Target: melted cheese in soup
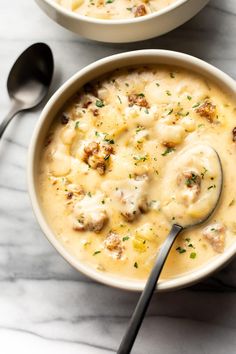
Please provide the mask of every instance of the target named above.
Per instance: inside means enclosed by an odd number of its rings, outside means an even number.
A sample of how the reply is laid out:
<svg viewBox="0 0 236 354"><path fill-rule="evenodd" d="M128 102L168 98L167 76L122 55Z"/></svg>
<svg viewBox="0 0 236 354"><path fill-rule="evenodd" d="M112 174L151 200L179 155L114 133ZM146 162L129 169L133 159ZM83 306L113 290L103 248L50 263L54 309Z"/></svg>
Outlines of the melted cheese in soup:
<svg viewBox="0 0 236 354"><path fill-rule="evenodd" d="M177 221L181 223L185 214L192 218L201 216L209 200L213 201L221 182L216 165L216 155L201 147L212 146L218 153L222 162L224 173L223 193L219 204L214 214L203 224L187 230L180 235L173 246L162 273L162 279L174 277L202 266L211 259L221 253L236 240L236 225L235 221L236 205L235 163L236 155L236 108L231 98L213 83L195 73L177 67L159 66L148 66L118 70L85 86L70 100L56 119L47 137L40 161L38 182L42 205L46 218L60 241L71 254L89 266L103 272L130 279L143 279L147 278L155 258L173 223ZM186 208L180 210L180 201Z"/></svg>
<svg viewBox="0 0 236 354"><path fill-rule="evenodd" d="M67 9L85 16L102 19L120 19L140 17L160 10L172 4L178 0L118 0L54 0L60 5Z"/></svg>

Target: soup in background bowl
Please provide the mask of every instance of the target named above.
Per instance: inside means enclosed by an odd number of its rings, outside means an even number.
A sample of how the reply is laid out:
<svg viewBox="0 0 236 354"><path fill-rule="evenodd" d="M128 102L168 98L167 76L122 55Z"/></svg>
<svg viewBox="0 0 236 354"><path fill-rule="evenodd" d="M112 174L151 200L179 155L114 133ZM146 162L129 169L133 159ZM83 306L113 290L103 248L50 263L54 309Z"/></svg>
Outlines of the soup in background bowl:
<svg viewBox="0 0 236 354"><path fill-rule="evenodd" d="M178 0L152 0L150 1L142 0L92 0L94 1L87 0L54 0L64 8L79 14L90 17L104 19L116 19L135 18L144 16L158 11L167 7Z"/></svg>
<svg viewBox="0 0 236 354"><path fill-rule="evenodd" d="M30 151L29 176L30 192L36 214L45 233L64 257L78 269L98 280L114 286L135 290L141 290L175 217L181 218L179 199L175 200L168 181L173 179L186 212L192 218L202 213L201 191L210 196L218 188L216 172L209 156L199 154L197 160L187 154L188 148L205 144L212 146L221 157L224 173L224 183L221 201L215 213L202 225L187 230L178 238L173 246L162 273L159 288L165 290L185 286L200 279L222 265L235 254L236 225L234 221L236 188L234 184L235 136L235 83L225 74L198 59L179 53L151 50L116 55L97 62L82 70L66 83L51 99L44 110L33 138Z"/></svg>
<svg viewBox="0 0 236 354"><path fill-rule="evenodd" d="M78 0L74 1L68 0L59 3L54 0L36 0L41 9L50 17L55 21L64 27L84 37L99 41L117 43L123 43L143 40L164 34L183 24L195 15L207 4L209 0L169 0L163 1L155 0L145 3L138 0L90 1L84 1ZM126 6L127 2L131 5Z"/></svg>

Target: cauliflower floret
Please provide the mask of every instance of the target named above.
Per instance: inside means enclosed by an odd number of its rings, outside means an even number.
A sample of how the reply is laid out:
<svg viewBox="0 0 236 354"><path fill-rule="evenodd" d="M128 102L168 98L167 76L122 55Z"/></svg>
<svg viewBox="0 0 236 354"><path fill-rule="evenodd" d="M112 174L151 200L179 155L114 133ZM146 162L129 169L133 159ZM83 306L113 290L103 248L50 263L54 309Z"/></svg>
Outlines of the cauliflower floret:
<svg viewBox="0 0 236 354"><path fill-rule="evenodd" d="M74 139L76 135L76 133L74 121L69 121L69 122L63 129L61 133L61 138L62 142L66 145L70 145L72 144Z"/></svg>
<svg viewBox="0 0 236 354"><path fill-rule="evenodd" d="M73 228L78 231L91 231L98 232L102 230L108 220L108 216L103 204L104 194L98 193L94 195L85 195L84 198L77 202L74 207L74 216L75 222L74 220Z"/></svg>
<svg viewBox="0 0 236 354"><path fill-rule="evenodd" d="M147 194L146 192L148 184L148 175L142 175L135 178L124 179L119 181L110 181L104 182L102 186L105 191L110 190L110 194L113 195L121 214L127 221L131 222L138 217L141 213L145 213L148 209Z"/></svg>
<svg viewBox="0 0 236 354"><path fill-rule="evenodd" d="M68 9L73 11L75 10L79 7L80 7L83 2L83 0L59 0L58 2L63 6Z"/></svg>
<svg viewBox="0 0 236 354"><path fill-rule="evenodd" d="M125 111L125 116L126 120L132 119L136 119L137 123L144 126L145 127L151 126L152 124L152 120L157 118L158 114L158 109L156 105L152 105L152 106L148 108L144 107L141 107L137 105L132 105L134 106L129 106L125 108L124 113Z"/></svg>
<svg viewBox="0 0 236 354"><path fill-rule="evenodd" d="M164 146L173 147L181 143L183 140L185 136L185 130L182 126L175 124L177 125L170 125L158 122L156 126L156 130L158 135L161 142Z"/></svg>
<svg viewBox="0 0 236 354"><path fill-rule="evenodd" d="M187 132L192 132L194 131L196 127L196 123L195 123L194 119L190 118L192 117L186 116L181 119L180 123Z"/></svg>
<svg viewBox="0 0 236 354"><path fill-rule="evenodd" d="M67 175L71 170L71 162L72 160L69 152L69 148L68 145L61 144L57 144L59 145L55 147L55 150L53 147L50 153L50 171L54 177L61 177Z"/></svg>
<svg viewBox="0 0 236 354"><path fill-rule="evenodd" d="M147 140L149 134L148 130L144 129L139 128L141 129L136 129L136 132L134 136L134 139L133 139L136 144L138 144L142 143L146 140Z"/></svg>

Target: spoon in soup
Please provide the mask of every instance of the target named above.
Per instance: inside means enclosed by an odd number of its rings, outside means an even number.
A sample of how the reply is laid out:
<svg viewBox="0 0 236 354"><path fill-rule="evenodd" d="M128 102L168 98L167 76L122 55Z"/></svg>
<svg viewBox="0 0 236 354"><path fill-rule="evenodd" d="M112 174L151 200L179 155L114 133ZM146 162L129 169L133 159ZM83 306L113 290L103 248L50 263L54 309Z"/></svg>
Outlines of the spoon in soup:
<svg viewBox="0 0 236 354"><path fill-rule="evenodd" d="M36 43L25 50L19 57L14 64L8 76L7 85L8 92L11 100L11 109L0 125L0 138L1 138L7 126L15 115L24 110L32 109L40 103L47 93L53 76L53 56L50 48L45 43Z"/></svg>
<svg viewBox="0 0 236 354"><path fill-rule="evenodd" d="M146 312L165 262L173 244L180 232L188 228L204 223L214 212L220 199L223 182L223 172L220 158L216 151L211 147L207 145L200 144L185 150L172 162L166 167L167 175L164 181L165 188L162 188L163 192L163 211L170 222L171 226L170 232L162 246L146 284L138 302L120 346L117 352L119 354L126 354L130 353Z"/></svg>

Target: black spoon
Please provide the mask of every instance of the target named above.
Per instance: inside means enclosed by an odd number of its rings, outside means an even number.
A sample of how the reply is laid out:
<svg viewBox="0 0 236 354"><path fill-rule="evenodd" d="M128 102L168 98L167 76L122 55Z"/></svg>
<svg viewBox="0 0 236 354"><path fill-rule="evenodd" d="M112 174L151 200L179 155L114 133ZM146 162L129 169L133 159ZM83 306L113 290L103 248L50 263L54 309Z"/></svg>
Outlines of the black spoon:
<svg viewBox="0 0 236 354"><path fill-rule="evenodd" d="M52 79L54 66L53 61L53 56L50 48L45 43L36 43L25 50L15 62L8 76L7 85L8 92L11 99L11 107L9 112L0 125L0 139L9 123L15 115L21 111L31 109L39 104L43 99L47 93Z"/></svg>
<svg viewBox="0 0 236 354"><path fill-rule="evenodd" d="M192 224L184 225L173 224L169 233L159 253L144 289L137 304L125 334L123 338L119 348L116 354L129 354L132 349L135 340L145 315L154 291L155 291L157 282L162 270L168 255L174 242L176 238L182 230L190 227L195 226L204 222L212 215L216 208L221 195L222 188L223 182L223 172L221 162L219 157L216 151L209 146L206 148L210 148L215 155L217 166L219 173L219 180L220 178L219 188L216 192L217 194L215 199L215 203L213 203L212 207L206 215Z"/></svg>

